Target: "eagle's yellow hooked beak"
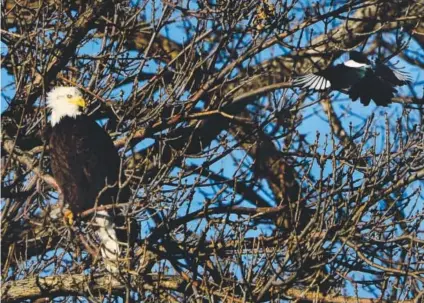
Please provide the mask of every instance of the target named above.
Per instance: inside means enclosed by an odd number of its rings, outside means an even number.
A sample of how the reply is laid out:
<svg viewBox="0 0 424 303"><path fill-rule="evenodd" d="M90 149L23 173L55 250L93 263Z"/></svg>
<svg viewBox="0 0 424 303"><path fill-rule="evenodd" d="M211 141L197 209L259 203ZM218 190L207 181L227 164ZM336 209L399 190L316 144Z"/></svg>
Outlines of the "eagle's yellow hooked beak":
<svg viewBox="0 0 424 303"><path fill-rule="evenodd" d="M86 103L84 99L80 96L76 97L74 97L67 101L69 102L69 103L77 105L77 106L82 108L85 109L86 107Z"/></svg>

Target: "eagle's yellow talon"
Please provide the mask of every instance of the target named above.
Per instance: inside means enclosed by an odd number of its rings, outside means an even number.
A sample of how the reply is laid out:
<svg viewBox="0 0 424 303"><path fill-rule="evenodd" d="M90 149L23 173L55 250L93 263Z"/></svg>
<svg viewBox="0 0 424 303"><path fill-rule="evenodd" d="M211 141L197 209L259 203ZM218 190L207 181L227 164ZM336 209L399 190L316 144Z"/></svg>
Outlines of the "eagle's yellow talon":
<svg viewBox="0 0 424 303"><path fill-rule="evenodd" d="M69 225L73 225L74 221L74 214L69 210L65 210L64 213L64 219L65 223Z"/></svg>

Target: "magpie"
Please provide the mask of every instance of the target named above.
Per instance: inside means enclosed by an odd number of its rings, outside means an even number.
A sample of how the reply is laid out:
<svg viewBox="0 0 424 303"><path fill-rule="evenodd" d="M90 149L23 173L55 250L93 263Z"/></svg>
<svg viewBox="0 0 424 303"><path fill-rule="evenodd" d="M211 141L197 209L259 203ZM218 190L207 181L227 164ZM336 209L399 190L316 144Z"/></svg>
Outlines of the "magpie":
<svg viewBox="0 0 424 303"><path fill-rule="evenodd" d="M372 62L363 54L357 51L351 51L349 54L350 59L345 62L317 72L297 77L292 82L293 86L311 90L324 91L329 89L342 91L347 93L354 102L359 98L361 103L368 106L372 99L378 105L387 106L396 92L395 86L405 85L412 80L411 76L406 72L388 67L379 60Z"/></svg>

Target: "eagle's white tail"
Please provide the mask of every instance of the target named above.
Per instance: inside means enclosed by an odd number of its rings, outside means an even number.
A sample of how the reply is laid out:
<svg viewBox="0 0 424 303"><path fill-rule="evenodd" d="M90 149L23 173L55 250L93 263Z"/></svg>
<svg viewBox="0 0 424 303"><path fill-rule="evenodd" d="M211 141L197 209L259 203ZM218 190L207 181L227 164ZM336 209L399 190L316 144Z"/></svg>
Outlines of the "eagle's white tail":
<svg viewBox="0 0 424 303"><path fill-rule="evenodd" d="M116 273L119 271L118 266L118 260L120 253L120 248L113 222L111 216L105 210L96 212L95 221L98 228L96 232L100 240L101 244L101 254L105 263L105 266L108 271L112 273Z"/></svg>

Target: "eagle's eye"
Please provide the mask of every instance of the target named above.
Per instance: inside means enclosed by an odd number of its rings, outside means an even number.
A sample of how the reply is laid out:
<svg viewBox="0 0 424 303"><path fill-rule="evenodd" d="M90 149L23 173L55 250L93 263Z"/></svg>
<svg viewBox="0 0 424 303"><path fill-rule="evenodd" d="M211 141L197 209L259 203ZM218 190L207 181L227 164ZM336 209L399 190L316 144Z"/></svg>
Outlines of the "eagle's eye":
<svg viewBox="0 0 424 303"><path fill-rule="evenodd" d="M72 97L71 93L70 95L69 93L67 96L68 99L71 99Z"/></svg>

